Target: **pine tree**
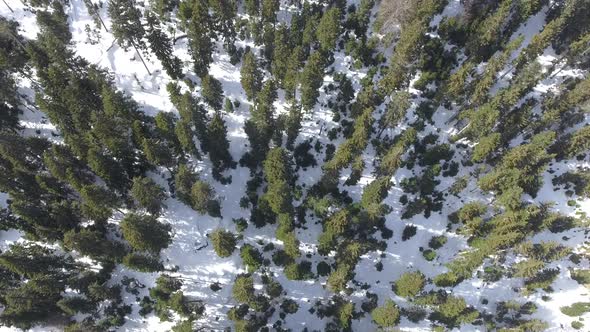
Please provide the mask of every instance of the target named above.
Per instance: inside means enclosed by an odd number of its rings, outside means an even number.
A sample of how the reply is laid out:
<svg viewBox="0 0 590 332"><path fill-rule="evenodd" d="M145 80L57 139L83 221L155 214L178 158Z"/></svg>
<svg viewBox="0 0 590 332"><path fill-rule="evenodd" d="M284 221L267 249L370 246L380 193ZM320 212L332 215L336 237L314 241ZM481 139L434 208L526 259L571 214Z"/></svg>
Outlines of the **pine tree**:
<svg viewBox="0 0 590 332"><path fill-rule="evenodd" d="M178 199L188 205L192 205L191 200L191 190L194 184L198 180L198 176L191 171L186 164L180 164L174 178L175 192Z"/></svg>
<svg viewBox="0 0 590 332"><path fill-rule="evenodd" d="M117 197L107 189L98 185L93 184L89 185L86 185L79 191L82 198L82 212L86 218L93 220L97 223L106 223L107 219L112 215L112 209L117 207L119 204Z"/></svg>
<svg viewBox="0 0 590 332"><path fill-rule="evenodd" d="M240 72L241 76L240 81L248 99L249 100L254 100L262 85L262 76L255 56L249 49L244 55L242 67Z"/></svg>
<svg viewBox="0 0 590 332"><path fill-rule="evenodd" d="M274 25L276 21L277 17L277 12L279 9L280 5L280 1L278 0L262 0L261 9L261 14L262 20L264 23L268 23Z"/></svg>
<svg viewBox="0 0 590 332"><path fill-rule="evenodd" d="M142 148L148 161L157 166L161 166L165 167L169 169L175 165L175 160L171 150L166 143L159 140L144 138L142 144Z"/></svg>
<svg viewBox="0 0 590 332"><path fill-rule="evenodd" d="M147 23L147 37L151 50L162 64L167 74L173 79L178 79L182 78L182 63L180 59L173 54L173 46L171 41L166 34L162 31L160 23L154 15L148 13L146 17Z"/></svg>
<svg viewBox="0 0 590 332"><path fill-rule="evenodd" d="M108 12L112 25L111 29L114 37L119 45L126 49L131 45L137 48L145 48L145 45L142 40L145 34L145 31L141 22L142 15L140 10L133 0L109 0Z"/></svg>
<svg viewBox="0 0 590 332"><path fill-rule="evenodd" d="M231 256L235 249L236 241L235 235L228 231L221 229L217 229L208 235L212 241L213 247L218 256L223 258Z"/></svg>
<svg viewBox="0 0 590 332"><path fill-rule="evenodd" d="M193 137L194 134L192 129L191 122L183 119L184 120L177 121L174 130L176 137L183 151L188 154L194 156L198 159L200 159L200 155L196 146L195 145Z"/></svg>
<svg viewBox="0 0 590 332"><path fill-rule="evenodd" d="M155 217L146 215L141 215L133 213L128 213L123 219L120 224L121 229L123 236L134 250L147 251L154 253L159 253L162 249L167 248L171 241L171 237L169 233L171 230L171 225L160 223Z"/></svg>
<svg viewBox="0 0 590 332"><path fill-rule="evenodd" d="M202 77L206 75L208 71L210 63L212 62L212 53L214 49L214 45L211 39L211 30L212 25L211 18L208 12L208 4L206 0L197 0L193 3L191 19L188 28L187 34L189 42L189 48L193 61L194 69L198 76Z"/></svg>
<svg viewBox="0 0 590 332"><path fill-rule="evenodd" d="M304 56L304 52L301 46L298 46L293 49L288 61L286 73L282 83L285 90L287 100L292 100L295 96L296 91L299 81L299 71L303 66Z"/></svg>
<svg viewBox="0 0 590 332"><path fill-rule="evenodd" d="M213 174L215 178L220 178L223 171L234 166L234 162L229 150L230 145L227 136L227 129L224 121L220 114L216 113L209 124L208 135L212 146L210 146L209 153L213 166Z"/></svg>
<svg viewBox="0 0 590 332"><path fill-rule="evenodd" d="M270 142L275 132L275 127L274 108L273 104L277 97L277 93L275 84L273 80L268 80L263 87L256 99L256 104L250 108L251 118L246 121L244 129L248 137L251 147L248 153L248 166L253 167L258 166L265 158L268 151Z"/></svg>
<svg viewBox="0 0 590 332"><path fill-rule="evenodd" d="M337 312L338 325L345 329L349 328L354 314L355 304L351 302L346 302L343 304L339 305Z"/></svg>
<svg viewBox="0 0 590 332"><path fill-rule="evenodd" d="M233 47L235 50L235 41L237 33L234 24L234 19L236 18L237 12L238 2L233 0L212 0L210 2L214 15L215 20L218 26L217 28L223 36L224 40L224 45L225 49L229 51Z"/></svg>
<svg viewBox="0 0 590 332"><path fill-rule="evenodd" d="M321 48L324 52L329 51L333 49L335 45L340 32L340 17L341 15L339 7L332 7L325 12L320 21L317 28L316 34Z"/></svg>
<svg viewBox="0 0 590 332"><path fill-rule="evenodd" d="M152 179L145 177L134 177L131 189L131 195L139 204L144 209L151 214L155 215L159 214L163 207L163 201L166 196L163 188L157 185Z"/></svg>
<svg viewBox="0 0 590 332"><path fill-rule="evenodd" d="M379 121L380 133L389 128L396 128L399 123L404 119L407 111L411 107L410 94L407 92L395 92L392 96L390 101L387 105L386 113L381 117Z"/></svg>
<svg viewBox="0 0 590 332"><path fill-rule="evenodd" d="M213 188L206 182L198 180L191 186L191 197L192 207L197 211L203 214L207 213L213 217L221 217L220 211L220 207L219 203L215 198L215 193Z"/></svg>
<svg viewBox="0 0 590 332"><path fill-rule="evenodd" d="M264 59L270 62L272 62L275 45L275 26L270 23L264 23L262 30L262 34L261 39L264 46L262 52L263 50Z"/></svg>
<svg viewBox="0 0 590 332"><path fill-rule="evenodd" d="M255 271L262 266L262 262L263 258L260 252L256 248L248 244L244 244L240 250L240 257L242 258L242 262L246 265L249 272L251 273Z"/></svg>
<svg viewBox="0 0 590 332"><path fill-rule="evenodd" d="M287 149L292 150L296 139L302 126L301 123L303 117L302 113L301 106L297 104L293 104L289 109L289 111L285 125L287 137L286 144Z"/></svg>
<svg viewBox="0 0 590 332"><path fill-rule="evenodd" d="M241 303L250 303L254 298L254 291L253 278L250 276L244 275L240 275L236 277L232 290L232 297L237 301Z"/></svg>
<svg viewBox="0 0 590 332"><path fill-rule="evenodd" d="M274 44L273 56L271 66L273 76L274 76L282 87L284 79L289 63L288 63L292 50L292 48L289 39L288 30L285 24L280 24L276 29L274 36Z"/></svg>
<svg viewBox="0 0 590 332"><path fill-rule="evenodd" d="M259 0L244 0L244 4L246 11L246 13L250 16L255 17L259 15L260 13L260 4Z"/></svg>
<svg viewBox="0 0 590 332"><path fill-rule="evenodd" d="M419 271L417 272L407 272L402 275L395 283L394 290L397 295L404 297L413 297L419 294L420 290L421 292L426 282L424 275Z"/></svg>
<svg viewBox="0 0 590 332"><path fill-rule="evenodd" d="M375 322L378 326L384 328L388 328L396 326L399 322L400 312L396 304L392 300L388 299L384 304L384 305L375 309L371 312L371 316Z"/></svg>
<svg viewBox="0 0 590 332"><path fill-rule="evenodd" d="M126 251L122 244L108 240L103 233L98 231L87 228L83 228L78 232L72 230L64 234L64 238L63 241L64 247L70 250L75 250L81 254L99 260L111 260L118 261L125 255Z"/></svg>
<svg viewBox="0 0 590 332"><path fill-rule="evenodd" d="M301 103L304 109L309 110L314 107L320 94L319 90L323 83L324 74L323 57L321 52L314 52L309 58L302 72L300 81L301 85Z"/></svg>
<svg viewBox="0 0 590 332"><path fill-rule="evenodd" d="M217 111L221 110L223 102L223 87L220 81L210 75L205 75L202 79L202 88L201 93L203 98L206 103L210 105L213 109Z"/></svg>
<svg viewBox="0 0 590 332"><path fill-rule="evenodd" d="M290 213L292 210L291 183L292 179L292 171L290 165L290 161L287 152L281 148L277 148L270 150L264 163L264 169L265 177L268 183L267 193L268 201L273 211L277 214L286 213Z"/></svg>

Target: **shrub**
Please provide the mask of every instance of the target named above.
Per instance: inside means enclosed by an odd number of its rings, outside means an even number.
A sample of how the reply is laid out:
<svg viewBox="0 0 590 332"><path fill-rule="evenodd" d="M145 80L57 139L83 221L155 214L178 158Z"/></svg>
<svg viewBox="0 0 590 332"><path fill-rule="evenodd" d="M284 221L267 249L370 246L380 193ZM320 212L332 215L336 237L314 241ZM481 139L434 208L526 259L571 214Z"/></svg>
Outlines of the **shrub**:
<svg viewBox="0 0 590 332"><path fill-rule="evenodd" d="M579 330L585 325L582 322L578 321L572 321L571 325L575 330Z"/></svg>
<svg viewBox="0 0 590 332"><path fill-rule="evenodd" d="M423 288L426 281L424 276L421 272L417 271L418 272L407 272L402 275L395 283L393 289L396 294L403 297L413 297L417 295Z"/></svg>

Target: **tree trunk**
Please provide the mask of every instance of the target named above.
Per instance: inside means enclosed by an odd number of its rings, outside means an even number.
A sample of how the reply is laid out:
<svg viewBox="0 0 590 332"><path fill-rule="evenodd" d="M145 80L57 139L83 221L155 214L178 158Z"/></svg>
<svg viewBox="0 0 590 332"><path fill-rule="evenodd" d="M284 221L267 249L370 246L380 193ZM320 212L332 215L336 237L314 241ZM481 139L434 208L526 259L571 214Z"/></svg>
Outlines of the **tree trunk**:
<svg viewBox="0 0 590 332"><path fill-rule="evenodd" d="M143 58L137 48L134 41L132 40L131 39L131 43L134 48L136 51L141 61L145 68L148 73L148 75L151 75L151 73L146 64Z"/></svg>

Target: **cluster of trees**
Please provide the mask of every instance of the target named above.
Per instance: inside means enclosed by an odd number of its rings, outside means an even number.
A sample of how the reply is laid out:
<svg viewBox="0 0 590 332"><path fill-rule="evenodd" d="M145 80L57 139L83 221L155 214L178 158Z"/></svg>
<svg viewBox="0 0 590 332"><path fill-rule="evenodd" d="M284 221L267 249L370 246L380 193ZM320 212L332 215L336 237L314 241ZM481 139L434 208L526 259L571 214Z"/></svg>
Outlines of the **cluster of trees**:
<svg viewBox="0 0 590 332"><path fill-rule="evenodd" d="M424 287L451 287L477 274L488 282L504 277L522 278L522 294L548 289L561 271L548 265L571 254L570 248L555 242L528 242L529 237L542 231L559 232L576 226L575 219L553 212L551 205L531 202L541 187L546 169L553 160L586 159L590 143L590 126L581 126L590 96L590 78L563 80L558 88L543 95L531 93L544 78L555 78L563 68L589 69L588 1L464 1L464 14L431 23L448 1L382 1L375 28L390 34L382 39L369 37L373 0L349 6L340 0L325 4L305 1L287 23L279 20L280 0L152 1L147 8L127 0L109 0L108 7L112 35L122 49L133 48L142 62L154 54L172 81L166 87L177 114L163 111L150 118L130 97L118 90L109 73L76 56L63 1L35 1L38 37L29 41L19 35L17 23L0 18L0 189L9 194L8 207L0 211L0 230L19 229L29 240L0 253L0 323L26 329L37 323L87 314L85 321L69 324L67 330L107 330L122 325L131 308L122 302L120 286L106 286L117 263L144 273L165 270L159 254L172 243L172 226L159 220L169 197L176 198L200 213L221 219L221 203L212 186L195 172L197 161L209 157L213 178L226 186L233 180L224 172L237 166L231 153L224 115L241 106L224 96L224 84L208 72L220 41L232 64L240 67L240 81L250 108L244 127L250 146L239 162L250 169L251 178L239 206L251 209L250 219L235 219L239 233L252 224L258 227L277 223L275 236L283 246L252 242L221 227L208 234L214 251L221 259L233 256L237 248L248 273L236 277L231 294L238 304L227 313L239 332L264 328L277 310L281 319L299 309L265 267L276 264L290 281L318 278L335 296L315 304L318 316L332 316L325 330L350 330L352 322L367 313L380 329L394 328L403 316L415 322L427 317L436 327L452 329L481 320L491 329L543 330L544 322L522 317L535 312L531 303L499 302L494 315L481 314L462 299L440 290L425 292ZM446 265L449 271L429 279L419 271L406 272L393 282L393 291L407 306L373 296L358 309L349 296L355 287L354 272L362 254L385 249L392 232L384 224L392 209L383 203L393 185L392 179L402 166L412 173L401 181L401 220L442 210L447 194L458 195L471 183L492 197L493 209L481 202L466 203L449 217L449 230L467 237L470 248ZM204 303L183 293L181 279L163 273L140 303L142 315L154 312L162 321L182 317L174 331L189 331L204 312ZM333 110L334 127L327 134L332 141L342 133L344 140L336 147L312 139L295 146L305 113L312 114L319 101ZM25 108L39 108L59 130L60 144L42 138L21 136L18 113ZM297 229L314 218L322 224L317 249L322 258L315 267L301 253ZM553 185L565 187L569 196L589 197L590 176L586 170L556 175ZM459 130L449 143L444 135L432 132L434 113L443 108L456 110ZM319 153L325 148L321 179L306 191L298 185L293 160L302 168L318 165L311 149ZM358 92L346 72L336 73L332 65L336 51L352 56L355 68L368 67ZM371 143L376 152L373 177L356 202L341 188L358 184L368 164L363 153ZM513 36L520 25L548 5L547 25L522 48L526 36ZM186 37L196 81L185 75L184 63L174 54L174 43ZM430 262L446 243L446 236L435 236L421 254ZM35 89L35 103L18 94L18 77L27 77ZM557 61L546 69L535 60L551 45L559 54ZM97 6L85 0L90 16L106 29ZM396 40L388 65L377 49L386 49L391 38ZM162 186L146 175L148 170L171 176ZM400 235L403 242L416 235L417 227L409 223ZM274 107L280 96L284 96L289 109L281 115ZM184 34L174 39L167 35L174 20ZM464 170L448 189L438 189L441 179L454 177ZM511 253L521 260L504 267L501 257ZM83 255L100 264L98 270L77 261ZM237 48L236 39L253 40L256 47ZM49 249L32 241L59 245L64 251ZM341 173L350 167L351 176L341 184ZM495 85L510 73L508 84ZM326 75L333 81L322 89ZM575 278L587 279L581 271Z"/></svg>

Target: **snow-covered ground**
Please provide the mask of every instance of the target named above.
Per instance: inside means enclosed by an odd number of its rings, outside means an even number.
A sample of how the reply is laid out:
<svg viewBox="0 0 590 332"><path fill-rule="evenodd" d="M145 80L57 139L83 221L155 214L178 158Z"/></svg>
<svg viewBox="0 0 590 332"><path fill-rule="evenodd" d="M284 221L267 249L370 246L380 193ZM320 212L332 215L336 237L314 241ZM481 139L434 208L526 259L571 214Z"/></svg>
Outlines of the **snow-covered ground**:
<svg viewBox="0 0 590 332"><path fill-rule="evenodd" d="M199 322L209 329L221 329L232 326L225 313L236 303L231 297L232 282L237 275L246 271L237 249L230 258L219 258L210 245L196 250L208 243L207 234L218 227L235 230L233 218L248 218L250 211L240 208L239 202L245 193L246 183L250 178L249 169L240 166L227 172L233 179L231 184L224 185L212 179L210 162L206 160L197 165L201 178L212 184L221 201L223 219L199 214L176 199L168 198L165 203L167 208L159 219L172 225L174 242L161 254L166 267L179 266L178 271L171 274L182 277L184 294L205 300L207 312ZM365 254L355 269L355 280L370 285L368 291L379 295L379 304L390 298L403 307L409 304L407 300L394 294L390 286L403 272L420 270L429 279L448 270L444 265L468 247L465 238L447 230L447 215L461 207L466 202L478 200L490 202L492 197L476 189L473 183L464 191L470 193L461 198L448 195L443 209L427 218L420 214L406 221L400 218L403 207L398 200L403 193L399 185L402 179L413 176L411 171L401 168L392 179L394 185L383 202L393 208L386 218L386 225L394 234L387 242L387 250ZM92 63L107 69L114 75L116 85L130 95L148 115L154 115L160 112L177 112L169 100L165 86L170 80L154 56L147 58L148 73L132 49L126 51L116 44L111 34L101 28L98 43L90 43L84 27L95 26L82 0L70 0L68 11L75 52ZM504 278L494 283L484 283L478 278L466 280L456 287L447 289L451 294L464 297L467 303L482 311L494 312L495 302L514 299L535 302L540 309L533 316L549 323L551 331L569 330L572 319L559 311L560 307L576 302L589 302L588 290L571 279L569 269L575 265L565 258L550 265L561 269L548 301L540 299L545 292L537 292L527 296L515 293L513 289L522 286L522 279ZM248 140L242 126L249 116L249 103L240 84L240 68L231 64L228 56L219 43L209 73L222 83L225 96L242 104L232 114L224 114L232 157L237 161L248 148ZM310 330L323 330L327 321L309 312L316 301L330 298L332 294L325 287L326 277L308 281L290 281L273 266L271 271L287 292L286 297L297 301L300 310L285 318L286 327L299 331L306 327ZM578 208L568 206L564 191L555 191L551 183L552 177L580 166L590 167L587 163L569 161L551 164L552 173L544 172L544 184L534 202L553 201L562 213L573 215L581 211L590 214L590 202L580 200ZM324 133L338 125L332 119L332 110L321 106L330 98L323 91L315 109L305 115L302 129L297 141L318 140L325 144L330 142L325 135L319 136L320 129ZM170 329L176 322L161 322L153 314L143 318L138 313L139 307L135 295L123 292L125 302L133 305L133 311L121 329L127 331L162 331ZM34 39L38 31L33 14L19 0L6 0L14 12L0 4L0 15L16 20L20 25L20 33L27 38ZM39 135L59 142L55 127L31 106L24 110L21 123L26 135ZM456 130L448 121L455 112L441 107L434 114L433 123L426 126L420 137L435 131L440 136L437 143L447 143ZM305 228L295 230L303 251L313 254L310 259L314 267L320 257L315 248L322 225L308 221ZM354 70L351 57L337 51L333 69L347 74L357 92L367 69ZM535 236L534 241L561 240L567 236L567 245L579 251L587 240L585 229L576 229L561 234L542 233ZM362 153L367 167L357 185L344 187L354 200L359 200L363 187L374 179L372 163L375 152L371 145ZM119 283L124 276L134 277L147 287L140 292L140 298L147 294L147 288L154 286L158 273L139 273L120 265L115 270L110 284ZM274 241L275 226L269 225L259 229L250 226L244 233L243 241L261 249L259 242L266 243ZM535 33L541 30L545 21L545 10L526 21L513 37L525 34L524 48ZM430 262L423 258L420 248L428 248L428 241L434 235L446 235L449 241L437 251L438 257ZM320 178L323 157L319 156L318 166L299 171L298 184L310 187ZM580 74L566 69L556 78L544 80L530 93L539 95L557 86L565 77ZM185 38L175 44L174 53L182 59L186 69L192 68ZM424 320L417 325L403 318L399 328L405 331L430 331L430 321ZM23 240L17 231L0 232L0 250L5 250L10 243ZM455 15L463 10L459 0L452 0L443 13L433 20L434 26L445 16ZM353 331L373 331L370 314L352 322ZM417 234L409 241L401 241L401 234L407 224L417 225ZM350 296L360 312L360 305L366 298L366 291L358 290ZM21 91L31 102L35 94L26 80L21 80ZM149 174L161 185L167 189L166 172ZM548 49L540 60L547 65L557 57ZM280 98L275 105L278 113L284 112L289 105ZM462 331L484 331L484 326L464 325ZM441 176L439 188L447 188L453 180ZM105 5L99 12L106 25L110 27ZM493 88L494 92L506 85L511 76L507 76ZM238 41L237 47L257 47L250 41ZM209 287L217 281L223 288L215 293ZM35 331L52 331L60 328L38 327ZM462 176L474 170L466 167L456 176ZM109 222L118 223L122 215L115 215ZM578 267L589 268L589 262L585 259ZM290 16L284 7L279 18ZM380 272L374 267L377 262L384 264ZM329 74L325 79L326 86L334 79ZM346 179L351 170L344 170L341 178ZM454 158L459 161L461 150L457 149ZM589 322L590 312L581 317ZM269 323L278 320L278 311ZM428 284L426 290L434 289L434 285ZM10 331L5 327L0 327L0 331ZM6 194L0 200L5 204ZM339 139L331 144L342 143Z"/></svg>

